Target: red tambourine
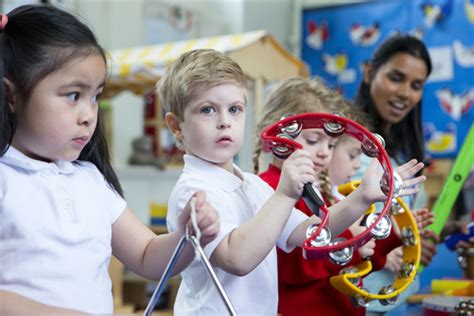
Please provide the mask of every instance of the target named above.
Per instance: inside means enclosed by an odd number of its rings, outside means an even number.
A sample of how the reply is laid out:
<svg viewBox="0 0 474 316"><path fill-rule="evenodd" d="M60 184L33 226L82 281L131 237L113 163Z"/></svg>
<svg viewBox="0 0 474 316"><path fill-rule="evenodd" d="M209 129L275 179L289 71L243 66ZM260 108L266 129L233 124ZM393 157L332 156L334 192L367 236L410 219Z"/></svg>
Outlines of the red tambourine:
<svg viewBox="0 0 474 316"><path fill-rule="evenodd" d="M380 135L373 134L361 125L338 114L316 113L303 114L286 116L281 120L263 130L261 137L264 151L271 151L278 158L285 159L297 149L301 149L302 145L293 140L303 129L316 128L321 128L330 136L335 137L346 134L360 141L363 153L372 158L377 158L384 172L380 184L381 190L386 196L382 212L367 214L364 220L367 229L350 239L339 238L331 239L331 233L327 226L329 214L329 210L313 188L312 184L306 184L303 191L303 198L308 207L313 211L315 215L321 218L321 223L310 226L307 230L307 238L303 244L303 254L306 259L320 259L328 257L332 261L340 265L344 265L351 261L353 252L372 238L381 239L388 237L391 229L391 222L388 213L391 207L392 197L401 191L403 183L399 175L393 171L389 157L384 148L384 140Z"/></svg>

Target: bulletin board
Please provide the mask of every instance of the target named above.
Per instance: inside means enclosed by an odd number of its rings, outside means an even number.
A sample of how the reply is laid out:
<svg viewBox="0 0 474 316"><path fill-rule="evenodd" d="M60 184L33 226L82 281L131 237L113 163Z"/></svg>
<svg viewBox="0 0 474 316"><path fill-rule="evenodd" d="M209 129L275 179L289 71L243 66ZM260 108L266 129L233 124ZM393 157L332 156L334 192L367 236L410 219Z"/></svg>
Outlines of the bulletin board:
<svg viewBox="0 0 474 316"><path fill-rule="evenodd" d="M434 158L452 158L456 156L474 119L474 26L474 0L383 0L314 9L308 8L302 11L302 20L301 57L309 66L311 75L323 77L329 85L340 90L347 97L353 99L362 78L362 64L370 59L375 49L387 38L397 33L409 33L422 39L428 47L433 65L433 70L425 87L423 98L423 124L427 153Z"/></svg>

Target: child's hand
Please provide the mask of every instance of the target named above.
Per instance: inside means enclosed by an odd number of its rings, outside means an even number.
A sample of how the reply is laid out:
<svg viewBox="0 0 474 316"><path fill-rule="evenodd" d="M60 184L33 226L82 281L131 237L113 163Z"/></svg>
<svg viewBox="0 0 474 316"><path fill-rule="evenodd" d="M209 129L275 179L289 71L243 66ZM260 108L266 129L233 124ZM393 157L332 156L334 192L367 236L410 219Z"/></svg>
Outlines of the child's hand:
<svg viewBox="0 0 474 316"><path fill-rule="evenodd" d="M361 193L364 200L367 204L371 204L377 202L383 201L387 198L380 188L380 182L382 175L382 171L377 160L373 159L363 177L360 185L358 189L362 190ZM416 185L426 180L426 176L420 176L413 178L414 175L423 168L424 164L421 162L417 162L417 159L413 159L408 162L396 168L395 171L399 174L403 181L403 186L401 191L397 196L404 196L417 193L419 190Z"/></svg>
<svg viewBox="0 0 474 316"><path fill-rule="evenodd" d="M418 228L420 231L420 235L426 226L427 227L433 223L434 223L434 214L427 209L425 208L421 209L412 211L412 214L414 218Z"/></svg>
<svg viewBox="0 0 474 316"><path fill-rule="evenodd" d="M397 273L400 269L402 265L403 261L403 252L401 247L400 247L393 249L386 257L386 262L384 268L392 272Z"/></svg>
<svg viewBox="0 0 474 316"><path fill-rule="evenodd" d="M375 239L372 238L366 243L358 248L358 250L360 257L364 259L372 256L373 255L374 255L376 243L375 245Z"/></svg>
<svg viewBox="0 0 474 316"><path fill-rule="evenodd" d="M309 183L313 183L316 181L314 171L314 166L309 153L303 150L297 150L288 157L284 162L282 168L280 180L276 192L283 194L292 199L298 200L302 195L304 184Z"/></svg>
<svg viewBox="0 0 474 316"><path fill-rule="evenodd" d="M178 220L179 224L179 229L184 233L186 225L187 226L191 234L195 234L190 216L192 207L191 206L191 200L195 199L196 222L201 234L200 237L200 243L203 247L216 238L220 228L219 216L217 212L206 200L206 194L202 191L197 191L190 199L181 213Z"/></svg>

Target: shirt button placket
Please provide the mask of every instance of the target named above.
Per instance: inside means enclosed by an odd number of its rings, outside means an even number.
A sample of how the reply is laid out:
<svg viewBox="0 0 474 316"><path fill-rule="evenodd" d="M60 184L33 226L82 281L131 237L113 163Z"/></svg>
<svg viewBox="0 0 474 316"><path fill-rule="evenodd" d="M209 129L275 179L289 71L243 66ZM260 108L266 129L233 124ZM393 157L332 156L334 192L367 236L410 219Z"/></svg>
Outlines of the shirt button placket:
<svg viewBox="0 0 474 316"><path fill-rule="evenodd" d="M63 208L68 217L68 221L75 223L79 222L78 221L78 218L75 209L74 201L66 185L66 176L61 174L59 176L58 186L60 189L62 197L61 197Z"/></svg>

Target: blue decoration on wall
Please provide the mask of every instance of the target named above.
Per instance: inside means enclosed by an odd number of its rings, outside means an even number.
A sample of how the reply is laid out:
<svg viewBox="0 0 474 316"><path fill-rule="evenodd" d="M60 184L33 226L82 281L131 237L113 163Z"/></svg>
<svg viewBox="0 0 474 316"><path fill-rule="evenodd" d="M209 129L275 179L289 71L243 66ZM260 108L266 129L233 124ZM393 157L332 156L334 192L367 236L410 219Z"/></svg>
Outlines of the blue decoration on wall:
<svg viewBox="0 0 474 316"><path fill-rule="evenodd" d="M427 153L436 158L451 158L455 157L474 119L474 36L474 0L385 0L313 9L304 9L302 19L302 46L301 57L310 67L311 75L323 77L330 86L339 90L348 98L353 99L362 77L362 64L371 58L373 51L388 37L397 32L410 33L421 38L428 47L433 64L433 70L425 87L423 98L423 122Z"/></svg>

